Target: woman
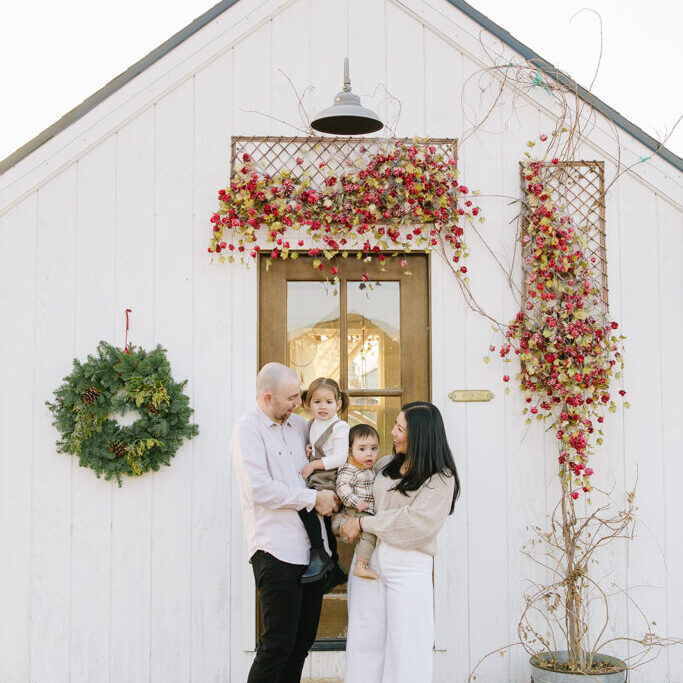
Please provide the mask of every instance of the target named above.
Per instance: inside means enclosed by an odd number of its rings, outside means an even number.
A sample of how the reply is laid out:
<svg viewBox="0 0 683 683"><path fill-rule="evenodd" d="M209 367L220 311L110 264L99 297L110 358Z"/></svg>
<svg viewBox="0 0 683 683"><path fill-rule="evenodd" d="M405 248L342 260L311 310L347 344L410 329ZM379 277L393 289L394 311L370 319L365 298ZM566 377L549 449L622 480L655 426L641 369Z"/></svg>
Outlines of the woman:
<svg viewBox="0 0 683 683"><path fill-rule="evenodd" d="M377 582L351 575L348 585L348 603L349 617L345 683L431 683L434 631L432 574L437 534L452 511L460 489L458 475L446 437L442 418L437 408L429 402L413 402L403 406L392 432L394 454L381 459L375 466L377 473L374 485L375 516L359 518L346 518L341 531L342 537L351 540L359 539L361 530L377 535L378 543L370 565L379 575Z"/></svg>

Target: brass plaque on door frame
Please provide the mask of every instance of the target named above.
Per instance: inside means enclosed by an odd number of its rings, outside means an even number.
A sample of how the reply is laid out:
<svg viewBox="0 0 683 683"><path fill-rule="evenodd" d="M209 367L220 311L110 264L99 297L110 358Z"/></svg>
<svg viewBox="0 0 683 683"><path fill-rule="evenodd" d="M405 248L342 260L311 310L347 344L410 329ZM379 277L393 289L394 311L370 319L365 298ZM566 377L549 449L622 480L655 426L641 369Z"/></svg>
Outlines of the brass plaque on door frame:
<svg viewBox="0 0 683 683"><path fill-rule="evenodd" d="M484 402L489 401L494 398L494 394L488 390L454 390L448 395L451 400L455 402Z"/></svg>

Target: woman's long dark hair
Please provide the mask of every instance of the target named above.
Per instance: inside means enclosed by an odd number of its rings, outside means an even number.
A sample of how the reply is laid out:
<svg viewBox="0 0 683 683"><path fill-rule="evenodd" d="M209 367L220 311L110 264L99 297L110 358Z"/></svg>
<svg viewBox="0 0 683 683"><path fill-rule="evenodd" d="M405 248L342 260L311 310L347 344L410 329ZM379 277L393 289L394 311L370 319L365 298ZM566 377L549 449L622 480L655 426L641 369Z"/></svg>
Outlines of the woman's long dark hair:
<svg viewBox="0 0 683 683"><path fill-rule="evenodd" d="M460 493L460 483L453 457L447 441L443 420L438 408L431 403L422 401L403 404L402 409L407 425L407 448L405 454L397 454L383 469L383 473L393 479L399 479L394 489L404 493L416 490L437 473L446 477L454 477L455 484L450 513L453 512L454 505ZM405 462L407 469L404 475L399 472Z"/></svg>

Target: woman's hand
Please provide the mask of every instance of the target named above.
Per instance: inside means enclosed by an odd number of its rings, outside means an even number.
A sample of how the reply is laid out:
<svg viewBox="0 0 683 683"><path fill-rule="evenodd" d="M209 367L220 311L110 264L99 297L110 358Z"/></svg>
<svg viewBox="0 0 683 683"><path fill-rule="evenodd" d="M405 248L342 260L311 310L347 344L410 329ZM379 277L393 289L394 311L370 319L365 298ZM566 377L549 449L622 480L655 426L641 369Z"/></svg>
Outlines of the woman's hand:
<svg viewBox="0 0 683 683"><path fill-rule="evenodd" d="M360 539L361 531L359 518L343 515L344 521L340 533L342 540L350 542Z"/></svg>

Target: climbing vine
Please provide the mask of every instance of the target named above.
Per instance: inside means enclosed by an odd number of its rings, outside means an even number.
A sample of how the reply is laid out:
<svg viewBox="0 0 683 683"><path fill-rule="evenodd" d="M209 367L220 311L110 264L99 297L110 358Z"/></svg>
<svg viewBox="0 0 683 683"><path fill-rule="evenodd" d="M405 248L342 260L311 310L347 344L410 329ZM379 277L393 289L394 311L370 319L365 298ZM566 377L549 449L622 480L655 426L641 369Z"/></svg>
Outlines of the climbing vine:
<svg viewBox="0 0 683 683"><path fill-rule="evenodd" d="M618 323L608 318L594 266L595 258L587 253L585 238L561 208L561 198L555 197L547 179L547 167L559 164L557 157L549 161L533 160L527 151L523 167L525 202L525 226L522 236L525 259L525 285L527 293L521 309L507 327L505 334L507 340L499 348L499 355L509 363L512 348L520 358L519 386L528 405L523 409L529 424L534 418L545 423L558 439L560 474L573 499L590 490L593 470L588 463L596 445L602 444L605 409L615 413L616 407L610 388L612 379L620 377L623 366L623 336L617 333ZM503 381L510 382L510 375L504 374Z"/></svg>

